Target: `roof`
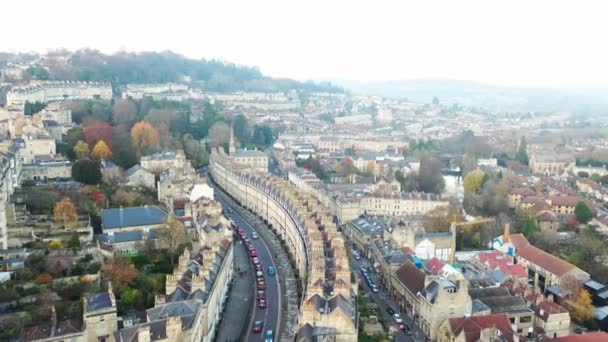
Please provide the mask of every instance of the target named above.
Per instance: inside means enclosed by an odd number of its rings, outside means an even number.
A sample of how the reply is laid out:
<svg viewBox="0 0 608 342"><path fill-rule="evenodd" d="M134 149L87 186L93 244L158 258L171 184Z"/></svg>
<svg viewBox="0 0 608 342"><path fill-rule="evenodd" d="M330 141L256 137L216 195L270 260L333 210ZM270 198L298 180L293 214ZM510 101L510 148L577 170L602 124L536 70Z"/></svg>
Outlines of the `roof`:
<svg viewBox="0 0 608 342"><path fill-rule="evenodd" d="M424 288L425 278L425 274L419 269L411 262L407 262L396 271L396 275L398 279L411 293L415 295L419 292Z"/></svg>
<svg viewBox="0 0 608 342"><path fill-rule="evenodd" d="M426 265L426 267L429 271L435 275L436 275L440 274L442 269L445 265L442 261L435 257L433 257Z"/></svg>
<svg viewBox="0 0 608 342"><path fill-rule="evenodd" d="M582 197L576 196L552 196L548 198L550 199L553 206L563 206L574 207L579 201L583 201Z"/></svg>
<svg viewBox="0 0 608 342"><path fill-rule="evenodd" d="M150 171L144 168L139 165L135 165L125 171L123 175L126 177L129 177L141 170L142 171L146 172L151 173Z"/></svg>
<svg viewBox="0 0 608 342"><path fill-rule="evenodd" d="M108 292L103 292L91 296L88 300L87 303L87 311L93 311L100 310L106 308L112 307L112 302L110 296Z"/></svg>
<svg viewBox="0 0 608 342"><path fill-rule="evenodd" d="M150 225L155 225L163 223L167 220L167 213L157 206L151 206L120 208L103 209L101 215L103 229L113 229L127 227Z"/></svg>
<svg viewBox="0 0 608 342"><path fill-rule="evenodd" d="M526 245L520 248L517 248L516 255L541 268L559 277L561 277L572 271L579 270L582 274L584 272L574 265L562 259L544 251L532 245Z"/></svg>
<svg viewBox="0 0 608 342"><path fill-rule="evenodd" d="M548 341L557 342L603 342L608 341L608 333L601 331L595 332L577 335L573 335L558 337L553 339L549 339Z"/></svg>
<svg viewBox="0 0 608 342"><path fill-rule="evenodd" d="M535 194L536 193L532 190L528 188L513 188L509 193L510 195L514 195L531 196Z"/></svg>
<svg viewBox="0 0 608 342"><path fill-rule="evenodd" d="M236 156L239 157L267 157L267 154L262 151L257 150L237 149L236 152Z"/></svg>
<svg viewBox="0 0 608 342"><path fill-rule="evenodd" d="M545 300L539 304L531 304L532 309L539 318L546 322L551 314L555 314L566 313L568 312L565 308L560 305L556 303Z"/></svg>
<svg viewBox="0 0 608 342"><path fill-rule="evenodd" d="M462 333L464 333L464 340L467 342L474 342L479 341L482 330L486 329L495 328L501 332L505 341L513 341L513 331L511 327L510 322L506 314L495 314L491 315L467 317L449 318L449 326L454 336L458 336Z"/></svg>

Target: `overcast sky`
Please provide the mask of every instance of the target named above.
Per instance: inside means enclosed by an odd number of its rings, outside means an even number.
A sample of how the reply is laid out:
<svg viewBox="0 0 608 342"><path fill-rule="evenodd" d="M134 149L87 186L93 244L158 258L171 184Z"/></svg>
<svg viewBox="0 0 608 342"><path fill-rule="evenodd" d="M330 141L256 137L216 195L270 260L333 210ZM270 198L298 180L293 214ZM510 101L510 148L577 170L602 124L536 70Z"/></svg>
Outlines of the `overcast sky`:
<svg viewBox="0 0 608 342"><path fill-rule="evenodd" d="M608 21L606 17L608 6L604 1L492 1L488 0L472 1L338 1L334 0L282 1L245 0L241 1L202 1L69 0L10 0L2 3L0 23L3 32L0 44L5 51L44 51L61 47L72 49L88 47L108 52L118 51L171 50L195 58L217 58L247 65L257 66L267 75L304 79L385 80L425 78L442 78L479 81L487 83L528 86L552 86L586 84L608 84Z"/></svg>

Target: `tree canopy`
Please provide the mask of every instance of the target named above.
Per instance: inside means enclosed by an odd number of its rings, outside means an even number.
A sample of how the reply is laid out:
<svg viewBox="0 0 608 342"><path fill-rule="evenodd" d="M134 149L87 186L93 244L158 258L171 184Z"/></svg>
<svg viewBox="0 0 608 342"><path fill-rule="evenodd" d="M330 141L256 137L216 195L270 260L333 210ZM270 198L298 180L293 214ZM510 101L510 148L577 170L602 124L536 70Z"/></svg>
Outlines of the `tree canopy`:
<svg viewBox="0 0 608 342"><path fill-rule="evenodd" d="M593 215L592 211L587 204L583 201L579 201L576 205L574 211L576 218L579 223L586 224L592 219Z"/></svg>

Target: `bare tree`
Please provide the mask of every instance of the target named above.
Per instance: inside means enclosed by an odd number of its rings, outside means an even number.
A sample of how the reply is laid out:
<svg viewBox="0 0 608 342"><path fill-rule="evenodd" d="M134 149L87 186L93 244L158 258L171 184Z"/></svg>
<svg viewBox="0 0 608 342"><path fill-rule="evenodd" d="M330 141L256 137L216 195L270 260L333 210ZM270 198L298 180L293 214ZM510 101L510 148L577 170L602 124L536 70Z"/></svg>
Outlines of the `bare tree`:
<svg viewBox="0 0 608 342"><path fill-rule="evenodd" d="M208 143L211 148L222 146L224 144L229 142L230 136L230 127L226 123L222 122L217 122L210 127L208 134Z"/></svg>

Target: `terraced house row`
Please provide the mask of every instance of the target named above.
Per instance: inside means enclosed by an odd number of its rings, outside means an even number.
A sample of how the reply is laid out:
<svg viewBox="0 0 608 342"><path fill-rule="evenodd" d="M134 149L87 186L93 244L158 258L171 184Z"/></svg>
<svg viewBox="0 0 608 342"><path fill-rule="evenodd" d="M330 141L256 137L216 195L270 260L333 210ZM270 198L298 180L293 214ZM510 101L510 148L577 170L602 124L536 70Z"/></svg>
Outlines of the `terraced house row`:
<svg viewBox="0 0 608 342"><path fill-rule="evenodd" d="M298 341L311 341L316 338L328 337L340 341L357 341L357 316L355 302L357 287L351 280L351 274L344 241L329 211L314 197L301 191L285 179L261 172L256 172L248 165L240 163L231 155L227 155L222 149L212 151L210 162L210 170L215 182L243 206L253 211L268 223L285 243L299 277L302 282L302 299L295 333Z"/></svg>

